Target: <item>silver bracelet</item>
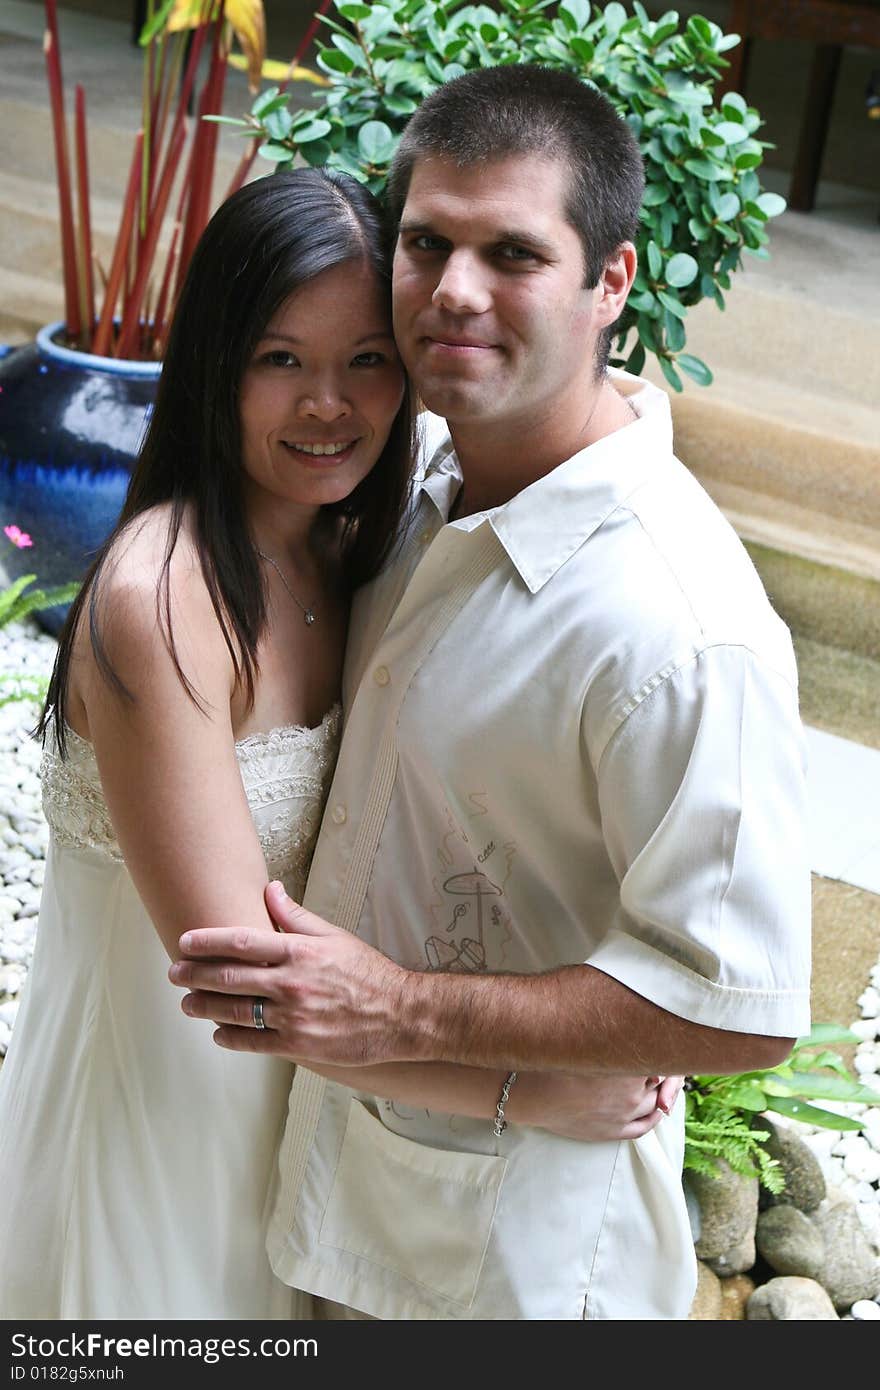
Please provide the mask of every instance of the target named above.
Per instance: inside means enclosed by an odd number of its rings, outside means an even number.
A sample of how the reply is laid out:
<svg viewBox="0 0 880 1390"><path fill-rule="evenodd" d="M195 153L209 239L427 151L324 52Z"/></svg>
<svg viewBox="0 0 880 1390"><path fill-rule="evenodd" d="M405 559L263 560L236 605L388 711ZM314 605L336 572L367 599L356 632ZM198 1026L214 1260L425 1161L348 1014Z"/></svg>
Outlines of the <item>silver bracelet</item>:
<svg viewBox="0 0 880 1390"><path fill-rule="evenodd" d="M500 1138L507 1127L507 1122L504 1115L504 1108L509 1098L510 1090L517 1077L515 1070L509 1074L502 1086L500 1098L497 1105L493 1131L495 1136Z"/></svg>

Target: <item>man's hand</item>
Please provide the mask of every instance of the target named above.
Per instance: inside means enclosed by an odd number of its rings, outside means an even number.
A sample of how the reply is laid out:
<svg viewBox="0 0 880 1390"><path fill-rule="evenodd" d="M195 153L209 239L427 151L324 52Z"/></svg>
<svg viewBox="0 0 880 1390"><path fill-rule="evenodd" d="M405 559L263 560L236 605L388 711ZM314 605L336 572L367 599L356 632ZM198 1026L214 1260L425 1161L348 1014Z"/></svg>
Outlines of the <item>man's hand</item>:
<svg viewBox="0 0 880 1390"><path fill-rule="evenodd" d="M232 1050L271 1053L299 1061L351 1066L406 1059L410 1054L404 1025L407 972L372 947L291 901L277 882L266 888L266 907L282 932L278 934L230 929L189 931L180 938L181 959L168 971L171 981L192 991L181 1004L190 1017L211 1019L220 1025L214 1041ZM254 1000L263 999L264 1032L254 1025Z"/></svg>

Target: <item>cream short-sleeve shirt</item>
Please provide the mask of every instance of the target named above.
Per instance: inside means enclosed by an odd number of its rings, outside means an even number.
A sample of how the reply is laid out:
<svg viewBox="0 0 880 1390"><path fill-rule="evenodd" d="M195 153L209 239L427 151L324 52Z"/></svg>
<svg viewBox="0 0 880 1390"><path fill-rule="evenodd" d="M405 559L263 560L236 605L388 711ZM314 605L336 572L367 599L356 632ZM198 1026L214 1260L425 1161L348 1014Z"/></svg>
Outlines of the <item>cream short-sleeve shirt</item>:
<svg viewBox="0 0 880 1390"><path fill-rule="evenodd" d="M405 541L391 566L357 598L347 663L344 739L309 883L306 904L415 970L533 972L586 961L669 1011L710 1027L783 1036L808 1028L810 906L804 808L804 755L791 642L738 538L700 486L673 456L668 402L656 388L614 373L639 418L572 458L494 511L446 523L461 477L447 436L432 452ZM583 1144L513 1125L497 1140L489 1124L378 1101L301 1073L294 1084L269 1247L275 1271L289 1283L384 1319L671 1318L687 1316L695 1281L693 1245L681 1187L683 1104L651 1134L632 1142Z"/></svg>

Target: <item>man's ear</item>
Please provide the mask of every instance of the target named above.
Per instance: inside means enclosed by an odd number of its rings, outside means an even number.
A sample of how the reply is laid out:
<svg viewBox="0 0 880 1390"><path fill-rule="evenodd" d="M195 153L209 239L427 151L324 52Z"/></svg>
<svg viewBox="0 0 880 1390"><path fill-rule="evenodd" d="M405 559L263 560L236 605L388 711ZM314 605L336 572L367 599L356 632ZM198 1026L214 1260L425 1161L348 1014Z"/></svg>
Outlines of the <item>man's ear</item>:
<svg viewBox="0 0 880 1390"><path fill-rule="evenodd" d="M637 257L635 247L632 242L624 242L606 263L597 285L594 309L600 328L614 323L621 315L635 275L637 266Z"/></svg>

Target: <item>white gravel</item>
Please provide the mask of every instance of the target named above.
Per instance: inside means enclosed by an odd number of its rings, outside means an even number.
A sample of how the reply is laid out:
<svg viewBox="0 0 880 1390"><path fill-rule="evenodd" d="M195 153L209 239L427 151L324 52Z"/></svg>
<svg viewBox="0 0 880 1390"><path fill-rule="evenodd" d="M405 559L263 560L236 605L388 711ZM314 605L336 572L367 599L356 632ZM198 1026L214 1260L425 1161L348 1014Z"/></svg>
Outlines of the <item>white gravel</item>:
<svg viewBox="0 0 880 1390"><path fill-rule="evenodd" d="M38 773L41 748L28 735L39 713L37 705L14 703L0 708L0 1056L5 1054L33 950L48 834L41 807ZM880 1107L819 1101L822 1108L857 1117L863 1125L860 1133L809 1128L793 1122L793 1128L812 1148L830 1183L847 1191L858 1204L859 1217L870 1239L880 1254ZM25 671L49 677L54 659L56 642L29 620L0 629L0 674ZM880 1092L880 965L878 961L858 1002L862 1016L851 1024L860 1041L854 1066L861 1082ZM853 1307L851 1316L857 1320L880 1318L880 1305L863 1301Z"/></svg>

